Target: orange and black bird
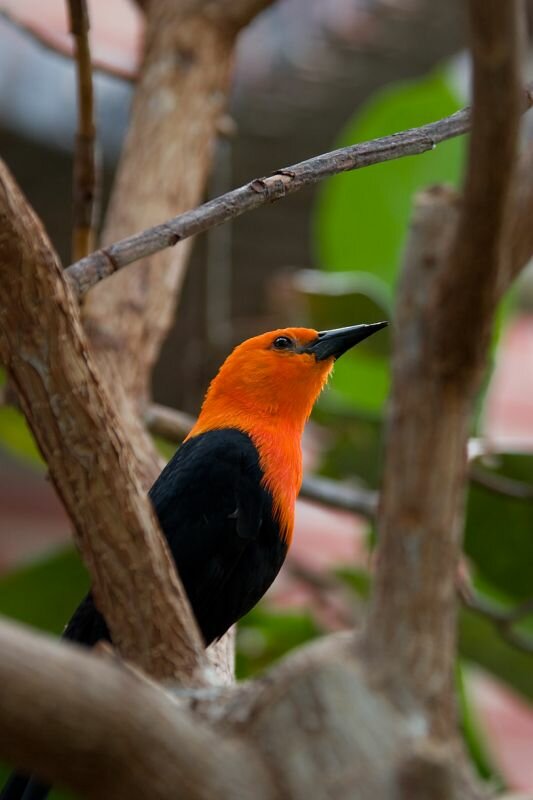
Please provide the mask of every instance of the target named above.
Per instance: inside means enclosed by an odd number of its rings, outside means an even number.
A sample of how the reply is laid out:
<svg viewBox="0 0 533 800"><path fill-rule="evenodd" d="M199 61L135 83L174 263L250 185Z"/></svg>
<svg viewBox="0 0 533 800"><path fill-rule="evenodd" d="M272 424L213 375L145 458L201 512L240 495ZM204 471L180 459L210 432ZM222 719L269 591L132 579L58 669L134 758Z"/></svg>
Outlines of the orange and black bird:
<svg viewBox="0 0 533 800"><path fill-rule="evenodd" d="M151 488L149 494L202 634L206 646L223 635L238 620L256 605L274 580L283 563L293 536L295 503L302 480L301 438L304 426L337 358L388 324L382 322L321 332L296 326L265 333L243 342L230 354L209 386L196 424ZM90 646L111 638L105 622L88 593L65 628L64 638ZM0 796L0 800L35 800L45 797L48 787L21 775L14 775Z"/></svg>

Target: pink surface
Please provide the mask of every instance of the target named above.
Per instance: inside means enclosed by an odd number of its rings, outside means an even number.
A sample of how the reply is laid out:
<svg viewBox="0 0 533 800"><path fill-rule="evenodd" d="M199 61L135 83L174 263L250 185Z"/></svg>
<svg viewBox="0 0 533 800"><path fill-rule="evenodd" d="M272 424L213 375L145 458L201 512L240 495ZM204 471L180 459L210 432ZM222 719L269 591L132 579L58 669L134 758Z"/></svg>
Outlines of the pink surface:
<svg viewBox="0 0 533 800"><path fill-rule="evenodd" d="M522 698L515 694L506 686L498 682L486 673L473 669L467 681L479 720L487 738L487 745L497 767L505 777L511 789L524 792L533 791L533 709Z"/></svg>
<svg viewBox="0 0 533 800"><path fill-rule="evenodd" d="M111 66L125 74L135 74L138 65L143 27L142 15L133 0L89 0L90 30L91 51L94 62ZM69 33L67 14L67 5L65 0L3 0L2 7L9 15L40 35L52 45L56 45L62 50L72 50L72 38Z"/></svg>

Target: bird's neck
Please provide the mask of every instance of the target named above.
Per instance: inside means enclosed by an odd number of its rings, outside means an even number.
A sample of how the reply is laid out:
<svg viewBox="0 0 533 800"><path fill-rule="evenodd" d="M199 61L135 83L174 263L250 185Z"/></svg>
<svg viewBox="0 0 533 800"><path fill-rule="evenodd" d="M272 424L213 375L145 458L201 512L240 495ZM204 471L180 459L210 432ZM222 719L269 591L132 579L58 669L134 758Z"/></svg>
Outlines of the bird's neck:
<svg viewBox="0 0 533 800"><path fill-rule="evenodd" d="M210 430L232 428L240 430L248 435L258 451L260 466L263 473L263 484L272 497L274 514L280 525L281 536L289 546L293 535L295 502L300 489L302 478L302 465L301 440L305 419L296 420L273 413L259 413L257 408L248 408L241 402L238 406L229 398L227 402L218 396L216 404L204 403L201 413L188 438L199 435Z"/></svg>

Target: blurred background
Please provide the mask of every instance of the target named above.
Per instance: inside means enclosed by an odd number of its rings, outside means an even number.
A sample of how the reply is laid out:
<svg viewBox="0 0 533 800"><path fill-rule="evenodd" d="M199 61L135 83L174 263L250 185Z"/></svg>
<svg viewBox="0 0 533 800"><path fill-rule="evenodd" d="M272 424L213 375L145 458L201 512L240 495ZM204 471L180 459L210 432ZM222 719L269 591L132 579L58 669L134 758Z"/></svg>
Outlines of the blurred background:
<svg viewBox="0 0 533 800"><path fill-rule="evenodd" d="M430 153L381 165L336 178L211 231L197 240L172 330L154 375L155 401L194 414L211 376L232 346L248 336L286 324L307 324L320 329L390 318L414 192L437 181L459 186L466 142L462 139L446 142ZM467 104L468 62L463 53L464 24L461 0L280 0L247 28L240 40L231 105L220 134L206 200L275 169L345 144L366 140L442 118ZM527 273L500 310L491 366L474 424L463 572L487 605L487 614L462 609L458 674L465 735L477 768L491 782L533 795L533 453L533 279ZM374 535L371 510L379 483L383 423L390 376L390 340L382 335L368 341L340 362L307 430L304 442L305 469L369 500L364 514L299 500L295 544L287 564L265 601L239 626L237 666L240 678L256 673L292 647L323 632L359 624L370 587ZM0 152L42 219L65 264L70 260L72 149L76 118L76 92L65 7L63 0L14 0L0 3ZM58 633L88 584L85 572L70 543L69 525L18 410L0 407L0 612ZM129 0L89 1L104 196L106 200L125 131L143 35L142 15ZM517 608L517 624L509 629L497 620ZM174 448L161 442L166 455Z"/></svg>

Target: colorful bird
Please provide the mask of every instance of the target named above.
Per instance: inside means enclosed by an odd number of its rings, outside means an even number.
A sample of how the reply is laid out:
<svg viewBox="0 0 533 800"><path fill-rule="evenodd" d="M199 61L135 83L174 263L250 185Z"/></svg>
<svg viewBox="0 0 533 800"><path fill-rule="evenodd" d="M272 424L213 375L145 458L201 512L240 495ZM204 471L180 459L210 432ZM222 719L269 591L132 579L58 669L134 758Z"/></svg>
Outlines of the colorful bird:
<svg viewBox="0 0 533 800"><path fill-rule="evenodd" d="M227 358L209 387L196 424L154 484L149 494L196 618L206 646L220 637L258 602L274 580L283 563L293 535L295 503L302 480L301 436L314 404L332 370L335 360L349 349L388 325L384 322L320 332L305 328L286 328L259 335L240 344ZM75 612L64 633L65 638L90 646L111 638L105 622L89 593ZM46 796L47 788L33 779L14 775L0 796L0 800L37 800Z"/></svg>

